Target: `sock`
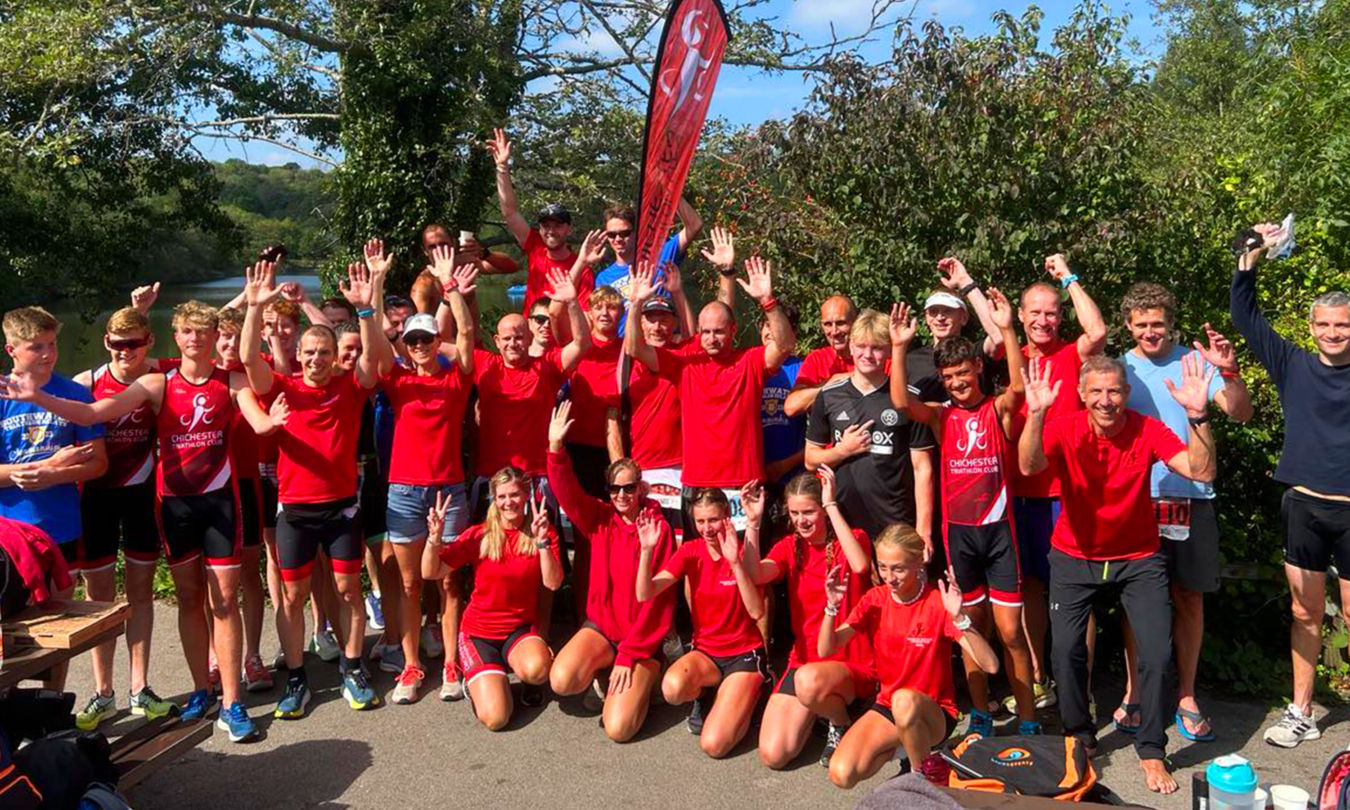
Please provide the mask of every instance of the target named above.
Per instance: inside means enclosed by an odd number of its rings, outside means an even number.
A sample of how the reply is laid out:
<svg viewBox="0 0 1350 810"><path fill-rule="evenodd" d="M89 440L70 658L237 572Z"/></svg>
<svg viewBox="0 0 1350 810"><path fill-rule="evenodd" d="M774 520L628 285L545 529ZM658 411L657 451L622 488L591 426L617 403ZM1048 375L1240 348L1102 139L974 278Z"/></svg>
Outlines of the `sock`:
<svg viewBox="0 0 1350 810"><path fill-rule="evenodd" d="M303 666L289 670L288 680L288 684L294 686L307 685L307 674L305 668Z"/></svg>
<svg viewBox="0 0 1350 810"><path fill-rule="evenodd" d="M361 668L361 658L349 658L344 653L340 655L339 664L339 669L342 674L346 674L352 672Z"/></svg>

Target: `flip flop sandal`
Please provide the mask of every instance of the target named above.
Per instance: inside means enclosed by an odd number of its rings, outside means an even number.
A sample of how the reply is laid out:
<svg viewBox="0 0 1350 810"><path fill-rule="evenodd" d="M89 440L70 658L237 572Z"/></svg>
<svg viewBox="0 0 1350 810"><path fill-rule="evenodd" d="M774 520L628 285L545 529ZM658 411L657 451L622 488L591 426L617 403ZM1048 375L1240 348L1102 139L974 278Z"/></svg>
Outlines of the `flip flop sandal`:
<svg viewBox="0 0 1350 810"><path fill-rule="evenodd" d="M1141 712L1140 704L1136 703L1121 703L1118 711L1123 711L1125 715L1125 721L1117 719L1113 716L1113 725L1116 730L1122 733L1133 735L1137 733L1140 728L1140 724L1129 724L1128 720L1131 715Z"/></svg>
<svg viewBox="0 0 1350 810"><path fill-rule="evenodd" d="M1186 739L1193 742L1206 742L1215 740L1212 722L1203 714L1178 707L1175 716L1175 723L1178 733ZM1196 725L1203 723L1209 725L1210 729L1206 734L1198 735L1190 731L1185 724L1187 720Z"/></svg>

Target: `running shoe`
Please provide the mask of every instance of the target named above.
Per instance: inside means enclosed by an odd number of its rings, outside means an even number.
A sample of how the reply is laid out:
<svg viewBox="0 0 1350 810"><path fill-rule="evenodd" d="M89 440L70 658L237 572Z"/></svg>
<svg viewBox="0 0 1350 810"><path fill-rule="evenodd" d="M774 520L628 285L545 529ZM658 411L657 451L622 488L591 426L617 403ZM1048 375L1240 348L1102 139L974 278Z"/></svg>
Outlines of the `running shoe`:
<svg viewBox="0 0 1350 810"><path fill-rule="evenodd" d="M986 738L994 736L994 729L993 718L989 713L975 709L971 709L966 735L977 734L984 738Z"/></svg>
<svg viewBox="0 0 1350 810"><path fill-rule="evenodd" d="M1297 705L1291 703L1286 708L1281 718L1272 726L1265 731L1264 738L1267 743L1286 748L1293 748L1303 741L1320 739L1320 731L1311 715L1305 715Z"/></svg>
<svg viewBox="0 0 1350 810"><path fill-rule="evenodd" d="M134 716L141 716L151 720L170 715L179 713L179 707L171 701L163 700L147 685L141 691L131 694L129 698L130 713Z"/></svg>
<svg viewBox="0 0 1350 810"><path fill-rule="evenodd" d="M1035 707L1039 709L1051 708L1057 704L1057 698L1053 682L1046 685L1038 682L1033 684L1033 692ZM1008 695L1002 703L1004 709L1010 714L1017 714L1016 696Z"/></svg>
<svg viewBox="0 0 1350 810"><path fill-rule="evenodd" d="M226 710L221 711L216 724L220 730L227 732L231 742L238 743L255 739L258 735L258 729L249 716L243 702L233 701Z"/></svg>
<svg viewBox="0 0 1350 810"><path fill-rule="evenodd" d="M1038 736L1044 734L1041 723L1034 721L1020 721L1018 727L1018 735L1031 736Z"/></svg>
<svg viewBox="0 0 1350 810"><path fill-rule="evenodd" d="M421 650L428 657L432 658L441 657L444 653L444 646L442 630L439 626L428 626L422 628L420 638Z"/></svg>
<svg viewBox="0 0 1350 810"><path fill-rule="evenodd" d="M705 713L704 699L700 696L691 703L691 709L686 721L686 726L689 732L696 736L700 736L703 729Z"/></svg>
<svg viewBox="0 0 1350 810"><path fill-rule="evenodd" d="M341 650L334 634L329 628L315 633L311 639L308 650L318 656L322 661L331 663L337 661L341 654Z"/></svg>
<svg viewBox="0 0 1350 810"><path fill-rule="evenodd" d="M76 716L76 725L79 730L88 732L95 730L102 721L116 712L115 694L104 695L96 693L89 698L86 705Z"/></svg>
<svg viewBox="0 0 1350 810"><path fill-rule="evenodd" d="M291 679L286 682L285 690L273 713L274 717L280 719L302 719L310 702L311 696L306 680Z"/></svg>
<svg viewBox="0 0 1350 810"><path fill-rule="evenodd" d="M221 692L221 675L217 659L212 649L209 655L208 671L207 676L208 682L212 690L218 694Z"/></svg>
<svg viewBox="0 0 1350 810"><path fill-rule="evenodd" d="M847 726L839 726L831 722L827 724L826 735L826 743L819 761L822 767L828 768L833 754L841 742L844 734L847 730Z"/></svg>
<svg viewBox="0 0 1350 810"><path fill-rule="evenodd" d="M406 705L416 702L419 696L419 689L425 677L424 671L420 668L409 665L404 668L398 677L391 697L392 703Z"/></svg>
<svg viewBox="0 0 1350 810"><path fill-rule="evenodd" d="M260 655L255 654L245 659L244 666L244 679L247 692L259 692L271 690L274 685L274 680L270 670L262 662Z"/></svg>
<svg viewBox="0 0 1350 810"><path fill-rule="evenodd" d="M521 704L523 707L532 708L540 706L544 703L545 698L542 686L530 684L522 683L521 698Z"/></svg>
<svg viewBox="0 0 1350 810"><path fill-rule="evenodd" d="M220 701L212 690L208 688L194 691L189 696L187 702L180 715L181 719L186 722L201 720L216 712L220 707Z"/></svg>
<svg viewBox="0 0 1350 810"><path fill-rule="evenodd" d="M584 710L594 713L599 713L603 711L607 690L606 686L597 676L592 682L589 688L583 693L582 704Z"/></svg>
<svg viewBox="0 0 1350 810"><path fill-rule="evenodd" d="M384 630L385 623L380 597L377 593L371 592L366 595L365 600L365 606L369 627L376 630Z"/></svg>
<svg viewBox="0 0 1350 810"><path fill-rule="evenodd" d="M344 675L342 691L343 696L354 710L364 710L376 707L380 704L380 699L369 683L368 677L364 670L358 666Z"/></svg>
<svg viewBox="0 0 1350 810"><path fill-rule="evenodd" d="M440 691L440 699L448 702L462 700L465 695L465 690L452 664L448 663L443 666L443 682Z"/></svg>
<svg viewBox="0 0 1350 810"><path fill-rule="evenodd" d="M372 650L372 658L378 660L380 670L396 674L401 674L406 665L405 656L400 645L376 645L380 655L375 656L375 650Z"/></svg>
<svg viewBox="0 0 1350 810"><path fill-rule="evenodd" d="M919 772L932 784L944 787L948 786L951 767L938 753L931 753L920 763Z"/></svg>

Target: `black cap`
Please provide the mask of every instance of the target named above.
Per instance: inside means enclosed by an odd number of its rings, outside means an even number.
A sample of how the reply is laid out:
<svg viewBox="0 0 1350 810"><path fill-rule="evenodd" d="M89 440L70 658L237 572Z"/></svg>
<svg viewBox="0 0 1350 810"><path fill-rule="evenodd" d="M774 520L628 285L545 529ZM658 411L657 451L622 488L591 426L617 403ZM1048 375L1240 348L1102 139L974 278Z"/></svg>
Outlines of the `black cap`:
<svg viewBox="0 0 1350 810"><path fill-rule="evenodd" d="M540 223L546 220L552 220L570 225L572 221L570 212L562 205L558 203L551 203L540 209L537 219Z"/></svg>
<svg viewBox="0 0 1350 810"><path fill-rule="evenodd" d="M655 312L662 312L674 315L675 310L671 302L667 298L660 296L654 296L643 304L642 313Z"/></svg>

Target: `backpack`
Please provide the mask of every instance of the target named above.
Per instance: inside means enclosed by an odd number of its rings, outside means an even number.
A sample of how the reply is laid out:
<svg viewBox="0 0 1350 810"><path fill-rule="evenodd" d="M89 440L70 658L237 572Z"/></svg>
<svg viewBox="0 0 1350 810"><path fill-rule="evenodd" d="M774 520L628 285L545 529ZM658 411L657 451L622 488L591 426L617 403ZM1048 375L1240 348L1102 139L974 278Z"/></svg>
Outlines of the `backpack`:
<svg viewBox="0 0 1350 810"><path fill-rule="evenodd" d="M1350 810L1350 751L1340 751L1332 756L1325 769L1318 790L1313 796L1313 810Z"/></svg>
<svg viewBox="0 0 1350 810"><path fill-rule="evenodd" d="M1047 735L982 738L978 735L969 735L949 751L944 750L941 755L952 767L948 785L953 788L1042 797L1071 802L1083 801L1097 784L1097 774L1082 743L1074 737Z"/></svg>
<svg viewBox="0 0 1350 810"><path fill-rule="evenodd" d="M105 783L97 782L91 785L82 797L77 810L132 810L124 798L111 786Z"/></svg>

